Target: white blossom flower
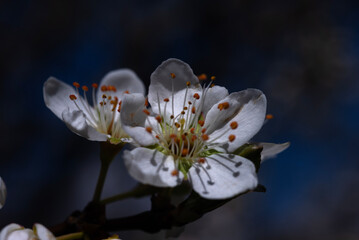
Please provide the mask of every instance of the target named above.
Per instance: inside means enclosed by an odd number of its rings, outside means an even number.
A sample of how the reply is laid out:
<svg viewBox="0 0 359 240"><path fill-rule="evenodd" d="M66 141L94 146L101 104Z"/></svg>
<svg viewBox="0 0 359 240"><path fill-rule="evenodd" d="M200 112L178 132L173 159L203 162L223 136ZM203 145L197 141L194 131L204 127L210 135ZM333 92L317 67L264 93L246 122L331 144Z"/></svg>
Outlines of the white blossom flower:
<svg viewBox="0 0 359 240"><path fill-rule="evenodd" d="M5 184L1 177L0 178L0 209L4 206L6 199L6 197L7 193Z"/></svg>
<svg viewBox="0 0 359 240"><path fill-rule="evenodd" d="M47 228L40 224L34 224L33 229L27 229L17 224L13 223L6 226L1 230L0 235L0 240L56 240L55 236L50 232Z"/></svg>
<svg viewBox="0 0 359 240"><path fill-rule="evenodd" d="M128 137L122 129L120 119L121 102L123 97L126 93L136 93L145 94L145 89L143 83L133 71L126 69L120 69L108 73L99 84L92 84L92 103L91 105L86 94L90 89L86 86L81 87L79 83L74 82L73 87L55 78L51 77L44 83L43 95L46 106L59 118L64 121L70 130L79 135L93 141L104 141L109 140L113 143L118 143L122 141L128 141ZM80 93L80 89L83 93L83 97Z"/></svg>
<svg viewBox="0 0 359 240"><path fill-rule="evenodd" d="M169 59L161 64L151 76L148 99L154 114L150 114L148 110L139 111L140 107L144 106L144 97L138 94L127 94L123 100L121 120L123 124L123 129L141 146L132 150L124 152L125 164L131 176L143 183L163 187L172 187L180 184L183 179L188 179L196 192L206 199L220 199L232 197L238 194L255 188L258 183L254 164L247 159L231 153L239 147L247 142L259 131L265 119L266 105L265 95L255 88L229 94L224 87L214 86L210 83L206 86L202 87L188 64L176 59Z"/></svg>

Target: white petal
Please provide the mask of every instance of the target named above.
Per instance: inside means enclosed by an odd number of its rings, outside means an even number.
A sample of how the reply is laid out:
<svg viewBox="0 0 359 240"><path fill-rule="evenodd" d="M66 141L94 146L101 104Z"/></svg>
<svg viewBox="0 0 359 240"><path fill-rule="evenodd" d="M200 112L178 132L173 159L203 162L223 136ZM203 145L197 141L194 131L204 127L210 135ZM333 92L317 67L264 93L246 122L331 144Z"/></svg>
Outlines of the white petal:
<svg viewBox="0 0 359 240"><path fill-rule="evenodd" d="M13 232L9 234L8 238L5 240L34 240L38 239L34 233L31 229L24 229L20 230L14 231Z"/></svg>
<svg viewBox="0 0 359 240"><path fill-rule="evenodd" d="M172 156L167 156L160 152L155 150L139 147L134 149L131 151L126 150L124 153L124 158L125 164L130 175L138 181L144 184L147 184L159 187L172 187L177 185L181 183L183 176L182 172L177 176L172 176L172 171L175 170L175 166L174 161Z"/></svg>
<svg viewBox="0 0 359 240"><path fill-rule="evenodd" d="M226 151L231 152L250 140L261 128L265 119L266 107L266 97L260 90L252 89L248 89L243 91L233 93L218 103L229 102L229 108L221 111L218 108L218 104L215 104L208 113L205 120L205 128L207 128L207 134L209 134L210 140L216 143L223 143ZM238 127L235 129L231 129L230 124L234 121L238 123ZM230 143L228 139L229 135L235 135L235 140Z"/></svg>
<svg viewBox="0 0 359 240"><path fill-rule="evenodd" d="M40 240L56 240L55 236L44 226L41 224L35 224L34 227L36 233Z"/></svg>
<svg viewBox="0 0 359 240"><path fill-rule="evenodd" d="M145 97L141 94L125 94L122 104L121 109L121 115L120 113L121 119L122 127L125 132L134 139L135 142L142 146L148 146L153 144L157 142L154 136L150 133L146 131L145 127L145 123L147 116L144 112L145 106Z"/></svg>
<svg viewBox="0 0 359 240"><path fill-rule="evenodd" d="M78 109L73 101L68 97L71 95L75 95L79 98L74 88L67 84L51 76L44 84L43 89L43 93L44 101L46 105L58 118L62 119L62 113L66 110L71 111ZM78 100L79 107L82 107L82 104Z"/></svg>
<svg viewBox="0 0 359 240"><path fill-rule="evenodd" d="M195 163L190 169L189 172L194 191L203 197L209 199L222 199L229 198L241 193L254 189L258 183L254 164L250 161L240 156L229 154L215 154L205 158L207 162L203 164L199 163Z"/></svg>
<svg viewBox="0 0 359 240"><path fill-rule="evenodd" d="M261 161L276 157L276 155L287 149L290 145L290 142L286 142L286 143L279 144L271 143L260 143L256 144L263 147L263 149L261 153Z"/></svg>
<svg viewBox="0 0 359 240"><path fill-rule="evenodd" d="M177 59L168 59L161 64L151 75L151 83L149 89L148 99L154 112L159 113L158 103L160 104L162 109L164 108L164 103L163 99L167 98L172 100L172 95L181 92L184 97L184 91L187 87L186 83L190 81L189 89L193 89L195 91L202 92L202 87L200 86L198 78L194 75L192 70L189 65ZM174 100L174 104L182 106L184 98L180 99L178 95L175 102ZM172 78L171 74L175 74L175 78ZM171 105L172 107L172 103L167 103Z"/></svg>
<svg viewBox="0 0 359 240"><path fill-rule="evenodd" d="M128 69L119 69L110 72L104 76L99 85L100 86L97 92L97 101L101 101L102 99L103 92L101 92L101 86L106 85L106 86L110 85L116 87L116 94L115 94L119 99L120 101L123 97L125 91L129 91L131 93L141 93L143 96L145 93L145 87L141 80L139 78L132 70Z"/></svg>
<svg viewBox="0 0 359 240"><path fill-rule="evenodd" d="M0 240L8 240L9 235L14 231L24 229L23 227L18 224L17 224L14 223L10 224L6 226L1 230L0 235Z"/></svg>
<svg viewBox="0 0 359 240"><path fill-rule="evenodd" d="M62 115L62 119L66 124L69 129L78 135L92 141L105 141L108 139L108 135L99 132L87 123L85 114L81 111L77 110L73 111L64 111Z"/></svg>
<svg viewBox="0 0 359 240"><path fill-rule="evenodd" d="M6 186L4 182L0 176L0 209L4 206L6 199L7 193Z"/></svg>
<svg viewBox="0 0 359 240"><path fill-rule="evenodd" d="M222 100L228 96L228 91L226 88L219 86L215 86L213 87L208 89L207 93L206 93L204 101L204 105L202 109L203 114L204 114L205 116L212 106Z"/></svg>

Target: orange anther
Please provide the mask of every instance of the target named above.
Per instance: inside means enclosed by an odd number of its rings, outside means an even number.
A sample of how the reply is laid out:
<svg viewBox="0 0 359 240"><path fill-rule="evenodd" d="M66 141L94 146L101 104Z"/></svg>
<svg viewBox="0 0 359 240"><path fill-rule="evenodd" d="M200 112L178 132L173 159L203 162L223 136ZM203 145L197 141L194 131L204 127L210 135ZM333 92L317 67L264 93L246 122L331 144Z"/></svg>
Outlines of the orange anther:
<svg viewBox="0 0 359 240"><path fill-rule="evenodd" d="M204 158L199 158L198 161L199 163L204 164L206 161L206 159Z"/></svg>
<svg viewBox="0 0 359 240"><path fill-rule="evenodd" d="M103 93L102 98L106 99L104 98L106 98L108 97L104 94Z"/></svg>
<svg viewBox="0 0 359 240"><path fill-rule="evenodd" d="M186 83L187 86L190 86L191 84L188 80Z"/></svg>
<svg viewBox="0 0 359 240"><path fill-rule="evenodd" d="M194 115L196 111L196 108L193 106L191 111Z"/></svg>
<svg viewBox="0 0 359 240"><path fill-rule="evenodd" d="M114 92L118 91L117 90L115 86L111 86L111 90Z"/></svg>
<svg viewBox="0 0 359 240"><path fill-rule="evenodd" d="M211 80L213 81L217 78L215 76L211 76Z"/></svg>
<svg viewBox="0 0 359 240"><path fill-rule="evenodd" d="M200 97L198 93L195 93L193 96L194 98L198 100Z"/></svg>
<svg viewBox="0 0 359 240"><path fill-rule="evenodd" d="M127 90L123 92L125 93L123 94L127 94L131 93Z"/></svg>
<svg viewBox="0 0 359 240"><path fill-rule="evenodd" d="M102 92L106 92L108 90L107 86L103 85L102 87L101 85L101 90Z"/></svg>
<svg viewBox="0 0 359 240"><path fill-rule="evenodd" d="M188 104L191 105L193 103L190 101L188 101Z"/></svg>
<svg viewBox="0 0 359 240"><path fill-rule="evenodd" d="M181 138L184 142L186 140L186 136L187 135L183 134L182 133Z"/></svg>
<svg viewBox="0 0 359 240"><path fill-rule="evenodd" d="M195 129L192 127L190 130L191 133L194 134Z"/></svg>
<svg viewBox="0 0 359 240"><path fill-rule="evenodd" d="M223 102L222 105L223 103L223 108L226 109L230 108L229 107L229 103L227 102Z"/></svg>
<svg viewBox="0 0 359 240"><path fill-rule="evenodd" d="M72 100L76 100L78 98L76 96L72 94L71 96L70 94L69 98Z"/></svg>
<svg viewBox="0 0 359 240"><path fill-rule="evenodd" d="M181 111L181 114L184 115L185 113L185 111Z"/></svg>
<svg viewBox="0 0 359 240"><path fill-rule="evenodd" d="M182 151L182 156L186 156L188 153L189 152L187 148L184 148Z"/></svg>
<svg viewBox="0 0 359 240"><path fill-rule="evenodd" d="M154 118L159 122L157 123L161 123L162 119L160 115L158 115Z"/></svg>
<svg viewBox="0 0 359 240"><path fill-rule="evenodd" d="M200 81L208 80L207 79L207 75L203 73L201 74L198 76L197 76Z"/></svg>
<svg viewBox="0 0 359 240"><path fill-rule="evenodd" d="M175 117L172 115L169 117L172 119Z"/></svg>
<svg viewBox="0 0 359 240"><path fill-rule="evenodd" d="M159 135L154 136L158 139L160 139Z"/></svg>
<svg viewBox="0 0 359 240"><path fill-rule="evenodd" d="M218 108L220 111L224 109L222 108L224 108L222 103L220 103L219 105L218 103Z"/></svg>
<svg viewBox="0 0 359 240"><path fill-rule="evenodd" d="M184 106L183 110L187 110L189 108L185 107Z"/></svg>
<svg viewBox="0 0 359 240"><path fill-rule="evenodd" d="M88 91L88 87L84 85L85 86L82 86L83 91Z"/></svg>
<svg viewBox="0 0 359 240"><path fill-rule="evenodd" d="M201 127L204 125L204 121L203 120L199 120L198 123Z"/></svg>
<svg viewBox="0 0 359 240"><path fill-rule="evenodd" d="M209 138L210 137L206 134L204 134L201 136L204 141L208 140Z"/></svg>
<svg viewBox="0 0 359 240"><path fill-rule="evenodd" d="M92 86L93 88L97 89L98 88L98 84L97 83L93 83Z"/></svg>
<svg viewBox="0 0 359 240"><path fill-rule="evenodd" d="M175 126L178 128L180 128L180 124L177 122L175 122Z"/></svg>
<svg viewBox="0 0 359 240"><path fill-rule="evenodd" d="M230 123L230 127L233 129L236 129L238 127L238 123L235 121L234 121Z"/></svg>
<svg viewBox="0 0 359 240"><path fill-rule="evenodd" d="M179 173L178 170L173 170L171 173L172 176L178 176Z"/></svg>
<svg viewBox="0 0 359 240"><path fill-rule="evenodd" d="M81 85L77 82L73 82L73 86L76 86L74 87L79 88L80 86Z"/></svg>
<svg viewBox="0 0 359 240"><path fill-rule="evenodd" d="M275 117L271 114L267 114L265 118L268 119L273 119Z"/></svg>
<svg viewBox="0 0 359 240"><path fill-rule="evenodd" d="M149 105L148 98L146 98L145 101L145 106L148 107Z"/></svg>
<svg viewBox="0 0 359 240"><path fill-rule="evenodd" d="M193 143L197 138L197 136L196 135L192 135L191 139Z"/></svg>
<svg viewBox="0 0 359 240"><path fill-rule="evenodd" d="M169 102L169 98L165 98L164 100L165 102Z"/></svg>
<svg viewBox="0 0 359 240"><path fill-rule="evenodd" d="M236 138L235 135L229 135L229 137L228 138L230 142L233 142L235 139Z"/></svg>
<svg viewBox="0 0 359 240"><path fill-rule="evenodd" d="M143 110L143 111L146 115L150 115L150 112L146 109Z"/></svg>
<svg viewBox="0 0 359 240"><path fill-rule="evenodd" d="M170 73L171 77L174 79L176 76L174 73Z"/></svg>
<svg viewBox="0 0 359 240"><path fill-rule="evenodd" d="M212 82L211 87L214 87L216 85L213 83Z"/></svg>
<svg viewBox="0 0 359 240"><path fill-rule="evenodd" d="M174 140L178 139L177 138L177 135L175 134L170 134L170 136L169 137Z"/></svg>
<svg viewBox="0 0 359 240"><path fill-rule="evenodd" d="M200 131L203 133L207 132L206 131L206 128L204 128Z"/></svg>
<svg viewBox="0 0 359 240"><path fill-rule="evenodd" d="M152 133L152 128L148 126L148 127L145 128L148 133Z"/></svg>

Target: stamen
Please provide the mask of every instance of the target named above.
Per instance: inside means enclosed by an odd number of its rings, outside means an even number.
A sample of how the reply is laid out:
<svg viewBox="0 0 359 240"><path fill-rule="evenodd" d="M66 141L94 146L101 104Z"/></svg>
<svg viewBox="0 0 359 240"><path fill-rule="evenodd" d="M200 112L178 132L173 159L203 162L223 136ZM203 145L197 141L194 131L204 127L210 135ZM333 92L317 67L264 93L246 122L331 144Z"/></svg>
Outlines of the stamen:
<svg viewBox="0 0 359 240"><path fill-rule="evenodd" d="M174 73L170 73L171 77L174 79L176 76Z"/></svg>
<svg viewBox="0 0 359 240"><path fill-rule="evenodd" d="M206 161L206 159L204 158L199 158L198 161L199 163L204 164Z"/></svg>
<svg viewBox="0 0 359 240"><path fill-rule="evenodd" d="M236 121L232 121L234 122L231 122L230 126L232 129L236 129L238 127L238 123Z"/></svg>
<svg viewBox="0 0 359 240"><path fill-rule="evenodd" d="M146 130L148 133L152 133L152 128L148 126L147 128L146 126Z"/></svg>
<svg viewBox="0 0 359 240"><path fill-rule="evenodd" d="M203 73L201 74L198 76L197 76L200 81L208 80L207 79L207 75Z"/></svg>
<svg viewBox="0 0 359 240"><path fill-rule="evenodd" d="M185 147L182 151L182 156L186 156L188 153L188 149L186 148Z"/></svg>
<svg viewBox="0 0 359 240"><path fill-rule="evenodd" d="M127 90L123 92L125 93L123 94L127 94L131 93Z"/></svg>
<svg viewBox="0 0 359 240"><path fill-rule="evenodd" d="M181 114L184 115L185 113L185 111L181 111Z"/></svg>
<svg viewBox="0 0 359 240"><path fill-rule="evenodd" d="M154 118L159 122L157 123L161 123L162 121L162 119L160 115L158 115Z"/></svg>
<svg viewBox="0 0 359 240"><path fill-rule="evenodd" d="M87 92L89 90L87 86L83 85L85 86L82 86L83 91Z"/></svg>
<svg viewBox="0 0 359 240"><path fill-rule="evenodd" d="M197 138L197 136L196 135L192 135L191 139L193 143Z"/></svg>
<svg viewBox="0 0 359 240"><path fill-rule="evenodd" d="M146 98L145 101L145 106L148 107L149 105L148 98Z"/></svg>
<svg viewBox="0 0 359 240"><path fill-rule="evenodd" d="M271 114L267 114L265 118L269 120L274 118L275 117Z"/></svg>
<svg viewBox="0 0 359 240"><path fill-rule="evenodd" d="M191 105L193 103L190 101L188 101L188 104Z"/></svg>
<svg viewBox="0 0 359 240"><path fill-rule="evenodd" d="M229 135L229 137L228 138L230 142L233 142L235 139L236 138L235 135Z"/></svg>
<svg viewBox="0 0 359 240"><path fill-rule="evenodd" d="M193 96L194 98L198 100L200 97L198 93L195 93Z"/></svg>
<svg viewBox="0 0 359 240"><path fill-rule="evenodd" d="M207 141L209 138L210 137L206 134L204 134L201 136L204 141Z"/></svg>
<svg viewBox="0 0 359 240"><path fill-rule="evenodd" d="M178 170L173 170L171 173L172 176L178 176L179 173Z"/></svg>
<svg viewBox="0 0 359 240"><path fill-rule="evenodd" d="M102 92L106 92L108 90L107 86L103 85L102 87L101 85L101 90Z"/></svg>
<svg viewBox="0 0 359 240"><path fill-rule="evenodd" d="M192 127L190 130L191 133L194 134L195 128Z"/></svg>
<svg viewBox="0 0 359 240"><path fill-rule="evenodd" d="M187 86L190 86L191 84L188 80L186 83Z"/></svg>
<svg viewBox="0 0 359 240"><path fill-rule="evenodd" d="M215 76L211 76L211 80L213 81L217 78Z"/></svg>
<svg viewBox="0 0 359 240"><path fill-rule="evenodd" d="M228 109L229 107L229 103L228 102L224 102L219 104L218 105L218 110L219 108L221 112L223 109Z"/></svg>
<svg viewBox="0 0 359 240"><path fill-rule="evenodd" d="M165 102L169 102L169 98L165 98L164 100Z"/></svg>
<svg viewBox="0 0 359 240"><path fill-rule="evenodd" d="M214 87L215 85L213 82L210 86L210 87Z"/></svg>
<svg viewBox="0 0 359 240"><path fill-rule="evenodd" d="M98 84L97 83L93 83L92 86L93 88L97 89L98 88Z"/></svg>
<svg viewBox="0 0 359 240"><path fill-rule="evenodd" d="M103 99L106 99L107 97L104 93L102 96Z"/></svg>
<svg viewBox="0 0 359 240"><path fill-rule="evenodd" d="M196 111L196 109L193 105L191 113L192 112L194 115Z"/></svg>
<svg viewBox="0 0 359 240"><path fill-rule="evenodd" d="M205 128L204 128L200 131L203 133L205 133L207 129Z"/></svg>
<svg viewBox="0 0 359 240"><path fill-rule="evenodd" d="M69 98L72 100L76 100L78 98L76 96L72 94L71 96L70 94Z"/></svg>
<svg viewBox="0 0 359 240"><path fill-rule="evenodd" d="M146 109L143 110L143 111L146 115L150 115L150 112Z"/></svg>
<svg viewBox="0 0 359 240"><path fill-rule="evenodd" d="M172 119L175 117L172 115L169 117Z"/></svg>
<svg viewBox="0 0 359 240"><path fill-rule="evenodd" d="M73 82L73 86L76 86L74 87L79 88L80 86L81 85L77 82Z"/></svg>
<svg viewBox="0 0 359 240"><path fill-rule="evenodd" d="M202 120L198 120L198 123L202 128L204 124L204 121Z"/></svg>
<svg viewBox="0 0 359 240"><path fill-rule="evenodd" d="M187 110L189 108L185 107L184 106L183 110Z"/></svg>

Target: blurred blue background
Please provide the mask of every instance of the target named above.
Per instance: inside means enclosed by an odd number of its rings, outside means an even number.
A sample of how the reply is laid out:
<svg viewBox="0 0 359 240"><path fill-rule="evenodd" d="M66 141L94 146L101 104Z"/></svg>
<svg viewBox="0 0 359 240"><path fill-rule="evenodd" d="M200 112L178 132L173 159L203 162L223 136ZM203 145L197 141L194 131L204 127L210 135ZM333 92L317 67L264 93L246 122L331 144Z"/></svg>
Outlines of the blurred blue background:
<svg viewBox="0 0 359 240"><path fill-rule="evenodd" d="M30 228L35 221L50 226L63 221L73 210L82 209L92 197L99 170L98 145L75 135L43 104L42 89L44 81L52 75L68 83L75 81L86 84L99 81L108 71L124 67L133 69L148 86L150 73L163 61L173 56L190 64L196 74L206 73L217 77L217 84L225 86L231 92L249 88L258 88L265 92L268 100L268 112L276 116L265 125L254 140L280 143L290 141L291 147L275 159L269 160L262 165L259 175L260 182L268 188L266 193L251 193L236 199L187 226L180 239L322 239L359 239L359 161L357 152L359 148L359 73L359 4L355 1L326 1L322 0L268 1L163 0L151 1L44 1L0 1L0 99L1 112L0 119L1 145L0 175L8 186L8 198L5 207L0 212L0 228L13 221ZM129 189L137 183L126 173L120 155L113 164L106 182L103 196L110 196ZM149 199L123 201L110 205L107 210L109 217L125 216L149 209ZM119 232L122 239L161 239L163 233L151 236L138 231Z"/></svg>

